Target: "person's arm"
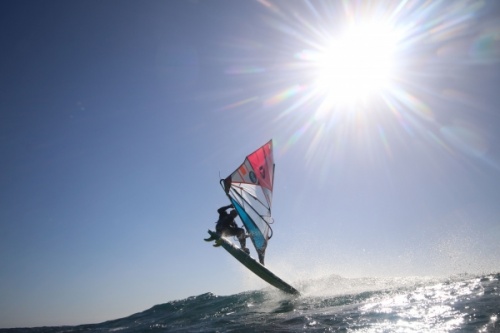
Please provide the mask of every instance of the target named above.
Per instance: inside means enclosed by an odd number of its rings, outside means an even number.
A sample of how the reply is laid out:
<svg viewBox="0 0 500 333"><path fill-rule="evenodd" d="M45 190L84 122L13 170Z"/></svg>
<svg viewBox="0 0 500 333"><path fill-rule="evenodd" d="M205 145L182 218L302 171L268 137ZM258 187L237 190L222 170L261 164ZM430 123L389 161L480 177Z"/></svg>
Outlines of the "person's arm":
<svg viewBox="0 0 500 333"><path fill-rule="evenodd" d="M218 209L217 211L220 215L221 214L227 210L229 208L233 207L233 206L231 203L230 205L224 206Z"/></svg>

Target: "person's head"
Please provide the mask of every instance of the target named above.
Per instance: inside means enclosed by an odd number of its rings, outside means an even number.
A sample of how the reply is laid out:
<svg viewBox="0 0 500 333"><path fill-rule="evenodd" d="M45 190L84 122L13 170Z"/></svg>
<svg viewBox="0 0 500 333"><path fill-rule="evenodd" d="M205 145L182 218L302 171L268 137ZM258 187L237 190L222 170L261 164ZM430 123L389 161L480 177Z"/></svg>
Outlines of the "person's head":
<svg viewBox="0 0 500 333"><path fill-rule="evenodd" d="M230 214L231 217L236 217L237 215L237 214L236 210L232 209L229 214Z"/></svg>

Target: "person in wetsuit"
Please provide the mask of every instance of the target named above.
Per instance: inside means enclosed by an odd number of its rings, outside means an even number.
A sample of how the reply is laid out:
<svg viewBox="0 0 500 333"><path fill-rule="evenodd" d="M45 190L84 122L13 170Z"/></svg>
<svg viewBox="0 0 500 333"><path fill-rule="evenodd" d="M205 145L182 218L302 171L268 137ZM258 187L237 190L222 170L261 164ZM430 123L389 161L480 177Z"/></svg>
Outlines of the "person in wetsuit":
<svg viewBox="0 0 500 333"><path fill-rule="evenodd" d="M219 214L219 218L216 225L216 231L219 235L223 236L236 236L240 243L242 250L249 254L249 250L246 246L246 237L244 229L238 227L235 221L237 214L236 210L232 209L227 214L227 209L233 208L233 204L221 207L217 211Z"/></svg>

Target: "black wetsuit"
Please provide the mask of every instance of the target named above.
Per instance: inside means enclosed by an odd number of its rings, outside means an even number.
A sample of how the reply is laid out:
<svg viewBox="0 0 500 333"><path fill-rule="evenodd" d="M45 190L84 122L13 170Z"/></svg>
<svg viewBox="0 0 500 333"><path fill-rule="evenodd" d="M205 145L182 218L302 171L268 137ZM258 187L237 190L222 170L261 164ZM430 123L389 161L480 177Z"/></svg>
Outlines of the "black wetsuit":
<svg viewBox="0 0 500 333"><path fill-rule="evenodd" d="M245 233L244 229L238 227L234 220L232 216L225 211L233 206L231 205L228 206L225 206L218 209L219 219L216 225L216 232L223 236L236 236L240 243L242 248L246 248L246 240Z"/></svg>

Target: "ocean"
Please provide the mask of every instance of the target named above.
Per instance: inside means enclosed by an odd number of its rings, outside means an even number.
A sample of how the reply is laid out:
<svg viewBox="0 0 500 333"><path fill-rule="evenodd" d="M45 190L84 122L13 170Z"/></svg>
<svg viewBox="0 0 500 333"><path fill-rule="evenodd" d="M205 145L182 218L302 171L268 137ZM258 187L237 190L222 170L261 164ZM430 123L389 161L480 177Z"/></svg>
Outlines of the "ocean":
<svg viewBox="0 0 500 333"><path fill-rule="evenodd" d="M302 296L289 296L271 287L227 296L217 296L211 292L154 306L148 310L123 318L96 324L72 326L5 329L0 331L13 333L84 332L289 332L461 332L500 332L500 273L476 275L459 275L446 278L408 277L394 278L345 278L338 276L329 276L324 278L293 283L301 292Z"/></svg>

